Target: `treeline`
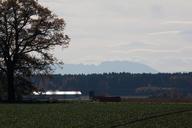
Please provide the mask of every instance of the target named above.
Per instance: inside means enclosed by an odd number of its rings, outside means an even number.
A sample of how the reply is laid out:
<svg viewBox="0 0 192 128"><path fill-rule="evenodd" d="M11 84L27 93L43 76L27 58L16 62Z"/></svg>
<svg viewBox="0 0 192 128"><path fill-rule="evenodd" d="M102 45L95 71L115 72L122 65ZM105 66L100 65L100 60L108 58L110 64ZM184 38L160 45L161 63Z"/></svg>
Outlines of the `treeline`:
<svg viewBox="0 0 192 128"><path fill-rule="evenodd" d="M185 95L190 96L192 93L192 73L172 73L174 74L169 73L147 74L142 74L120 73L106 73L104 74L96 74L86 75L82 74L78 75L53 75L41 76L39 75L33 76L32 80L35 86L40 89L45 90L78 90L82 91L84 95L88 95L89 91L93 91L97 94L95 95L104 95L121 96L144 95L155 95L157 92L157 95L163 95L168 94L171 92L178 93L183 96Z"/></svg>

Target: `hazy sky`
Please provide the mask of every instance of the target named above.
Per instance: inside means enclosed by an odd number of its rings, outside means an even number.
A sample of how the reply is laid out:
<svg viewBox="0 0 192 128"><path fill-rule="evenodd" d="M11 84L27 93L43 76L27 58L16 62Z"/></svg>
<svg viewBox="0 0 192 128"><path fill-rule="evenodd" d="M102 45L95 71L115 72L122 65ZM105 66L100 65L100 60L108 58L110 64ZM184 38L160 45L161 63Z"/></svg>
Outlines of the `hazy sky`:
<svg viewBox="0 0 192 128"><path fill-rule="evenodd" d="M39 0L43 5L47 6L57 14L58 16L63 17L67 24L65 32L72 38L71 43L69 48L62 50L58 48L55 52L56 56L61 59L66 63L74 63L97 64L103 61L124 60L139 62L150 66L162 72L192 71L192 0Z"/></svg>

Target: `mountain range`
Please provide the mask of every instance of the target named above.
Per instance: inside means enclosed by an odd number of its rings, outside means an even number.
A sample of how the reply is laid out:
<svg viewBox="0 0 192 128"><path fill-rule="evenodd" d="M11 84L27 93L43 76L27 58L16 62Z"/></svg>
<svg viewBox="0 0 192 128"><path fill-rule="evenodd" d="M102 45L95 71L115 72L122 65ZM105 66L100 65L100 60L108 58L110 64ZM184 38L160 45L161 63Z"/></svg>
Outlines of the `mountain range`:
<svg viewBox="0 0 192 128"><path fill-rule="evenodd" d="M94 65L76 64L66 64L59 66L54 66L55 72L54 70L54 74L91 74L96 73L94 74L105 73L109 73L113 72L118 73L122 72L137 73L157 73L158 71L147 65L135 62L123 61L105 61L107 62L102 62L102 63L98 65Z"/></svg>

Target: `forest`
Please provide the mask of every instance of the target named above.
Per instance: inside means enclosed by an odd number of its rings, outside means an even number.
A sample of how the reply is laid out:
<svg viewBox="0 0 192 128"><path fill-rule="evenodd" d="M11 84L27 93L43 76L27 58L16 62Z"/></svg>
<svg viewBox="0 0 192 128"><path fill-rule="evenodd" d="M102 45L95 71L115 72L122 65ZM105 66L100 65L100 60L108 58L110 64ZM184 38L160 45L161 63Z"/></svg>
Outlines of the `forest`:
<svg viewBox="0 0 192 128"><path fill-rule="evenodd" d="M90 91L93 91L96 95L113 96L137 96L160 97L168 97L172 98L179 97L191 97L192 95L192 74L191 72L189 73L166 73L148 74L144 73L142 74L120 73L113 73L95 74L83 75L85 74L73 75L63 75L59 74L55 75L48 75L44 76L40 75L36 75L32 77L32 81L35 86L39 89L44 90L75 90L82 91L84 95L88 95Z"/></svg>

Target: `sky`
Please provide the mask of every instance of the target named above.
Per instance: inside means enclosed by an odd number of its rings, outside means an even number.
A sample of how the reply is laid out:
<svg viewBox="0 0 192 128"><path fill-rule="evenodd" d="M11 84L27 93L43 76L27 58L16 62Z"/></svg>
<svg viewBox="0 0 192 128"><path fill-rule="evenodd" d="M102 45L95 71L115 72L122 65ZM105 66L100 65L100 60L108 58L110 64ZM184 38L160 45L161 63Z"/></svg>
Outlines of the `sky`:
<svg viewBox="0 0 192 128"><path fill-rule="evenodd" d="M47 7L60 17L65 19L66 24L65 33L71 38L70 47L65 49L60 48L56 48L54 52L55 56L60 59L65 63L72 64L98 64L104 61L130 61L145 64L161 72L183 72L192 71L192 0L38 0L41 4Z"/></svg>

